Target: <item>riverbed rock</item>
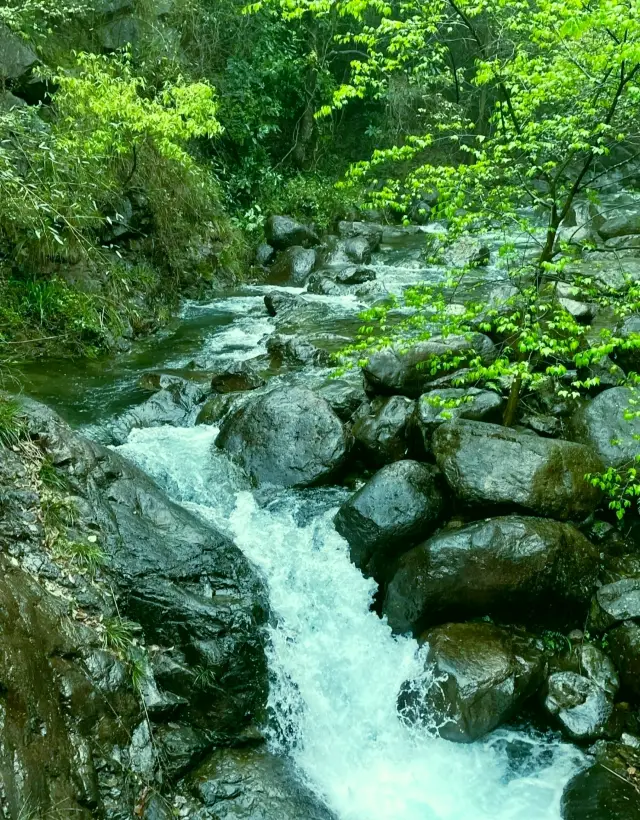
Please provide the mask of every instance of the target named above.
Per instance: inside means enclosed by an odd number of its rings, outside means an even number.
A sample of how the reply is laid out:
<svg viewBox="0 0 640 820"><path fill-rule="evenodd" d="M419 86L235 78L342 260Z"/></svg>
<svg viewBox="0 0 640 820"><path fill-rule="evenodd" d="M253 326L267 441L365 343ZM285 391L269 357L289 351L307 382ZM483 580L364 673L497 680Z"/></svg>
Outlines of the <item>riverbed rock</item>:
<svg viewBox="0 0 640 820"><path fill-rule="evenodd" d="M478 333L471 333L466 335L453 335L445 337L435 337L427 341L417 343L406 351L388 347L374 353L363 369L366 381L372 392L384 394L399 394L417 398L428 390L428 384L441 376L448 369L458 369L475 356L479 356L486 365L495 359L496 349L492 341L485 335Z"/></svg>
<svg viewBox="0 0 640 820"><path fill-rule="evenodd" d="M330 361L330 355L328 351L316 346L308 337L276 333L269 337L266 344L267 351L277 365L288 364L298 366L302 365L327 366Z"/></svg>
<svg viewBox="0 0 640 820"><path fill-rule="evenodd" d="M640 454L640 440L635 437L640 436L640 418L625 418L625 411L632 415L640 406L640 395L634 389L623 387L615 387L604 391L580 408L570 421L569 430L572 440L588 445L599 455L605 465L617 467L633 462L634 458Z"/></svg>
<svg viewBox="0 0 640 820"><path fill-rule="evenodd" d="M504 616L534 624L583 616L596 583L599 563L599 552L573 525L532 517L506 516L480 521L460 529L444 530L406 553L400 558L397 570L387 589L383 610L394 632L419 634L423 629L446 620L489 615Z"/></svg>
<svg viewBox="0 0 640 820"><path fill-rule="evenodd" d="M100 686L82 662L82 656L100 648L98 635L92 637L68 617L68 609L64 601L47 592L38 580L16 567L11 567L4 558L0 562L1 577L0 584L0 677L2 681L3 725L0 755L0 787L4 816L15 818L23 816L24 806L37 806L41 812L53 813L61 804L74 817L87 820L102 806L96 764L100 751L96 725L100 725L102 736L108 737L113 748L127 746L129 733L140 718L140 707L132 693L126 693L126 674L112 685Z"/></svg>
<svg viewBox="0 0 640 820"><path fill-rule="evenodd" d="M603 632L624 621L634 619L640 620L640 577L633 577L619 580L600 587L592 600L588 624L589 629L599 632Z"/></svg>
<svg viewBox="0 0 640 820"><path fill-rule="evenodd" d="M371 252L375 252L379 247L382 240L383 232L383 226L369 222L347 221L340 221L337 227L339 236L343 239L365 238Z"/></svg>
<svg viewBox="0 0 640 820"><path fill-rule="evenodd" d="M566 786L562 799L562 820L640 820L640 795L636 773L640 768L640 758L637 751L623 744L605 743L601 741L595 745L596 755L592 765L575 775Z"/></svg>
<svg viewBox="0 0 640 820"><path fill-rule="evenodd" d="M254 390L265 385L265 381L256 370L255 366L248 362L244 361L240 361L232 364L228 367L213 376L211 382L211 387L213 391L219 394L233 393Z"/></svg>
<svg viewBox="0 0 640 820"><path fill-rule="evenodd" d="M305 308L308 303L301 297L297 295L285 292L274 290L265 295L264 300L266 309L270 316L274 317L293 313L297 310Z"/></svg>
<svg viewBox="0 0 640 820"><path fill-rule="evenodd" d="M605 220L598 230L598 232L603 239L608 240L617 237L636 235L640 234L640 214L636 211L629 211L611 217Z"/></svg>
<svg viewBox="0 0 640 820"><path fill-rule="evenodd" d="M266 243L262 243L257 247L255 257L256 264L263 266L268 266L274 261L276 253L275 248Z"/></svg>
<svg viewBox="0 0 640 820"><path fill-rule="evenodd" d="M415 418L416 425L422 437L426 451L431 449L431 440L433 433L438 426L449 421L460 419L464 419L480 421L498 421L501 415L504 401L501 395L493 391L483 390L476 388L451 388L434 390L422 395L417 402Z"/></svg>
<svg viewBox="0 0 640 820"><path fill-rule="evenodd" d="M195 420L195 425L217 425L230 413L236 409L243 403L246 398L243 394L233 393L228 393L224 394L216 394L210 397L199 406L198 413Z"/></svg>
<svg viewBox="0 0 640 820"><path fill-rule="evenodd" d="M265 225L265 234L267 243L277 250L284 250L293 246L307 246L315 244L319 241L318 237L314 231L307 226L287 216L282 216L274 215L267 219Z"/></svg>
<svg viewBox="0 0 640 820"><path fill-rule="evenodd" d="M444 257L446 265L456 268L476 267L485 266L490 262L490 250L488 246L481 241L470 237L464 237L455 241L453 245L445 251Z"/></svg>
<svg viewBox="0 0 640 820"><path fill-rule="evenodd" d="M444 510L444 499L439 471L433 466L409 460L388 464L375 474L363 487L341 506L335 518L336 530L349 542L351 559L365 574L372 576L380 583L387 579L395 558L412 547L415 543L431 534L441 521Z"/></svg>
<svg viewBox="0 0 640 820"><path fill-rule="evenodd" d="M349 238L344 241L344 251L348 260L358 265L368 264L371 260L371 253L372 251L370 239L366 236L358 236Z"/></svg>
<svg viewBox="0 0 640 820"><path fill-rule="evenodd" d="M454 742L470 743L482 737L513 716L525 701L538 690L543 680L545 665L544 655L534 638L524 633L514 632L486 623L450 623L431 630L421 636L420 641L429 645L425 666L432 680L409 681L402 686L398 701L399 712L406 721L437 729L441 737Z"/></svg>
<svg viewBox="0 0 640 820"><path fill-rule="evenodd" d="M104 430L105 443L119 445L125 443L133 428L149 428L167 425L179 427L187 424L196 405L208 391L206 385L181 379L155 393L141 404L126 411L112 420Z"/></svg>
<svg viewBox="0 0 640 820"><path fill-rule="evenodd" d="M332 379L317 389L317 393L327 402L342 421L348 421L358 409L367 399L361 379L344 379Z"/></svg>
<svg viewBox="0 0 640 820"><path fill-rule="evenodd" d="M297 245L288 248L279 254L270 269L268 279L271 284L280 285L290 285L300 287L304 286L316 263L316 252L312 249L308 249Z"/></svg>
<svg viewBox="0 0 640 820"><path fill-rule="evenodd" d="M618 348L613 356L617 364L628 373L631 372L640 372L640 314L632 314L625 319L616 331L616 335L620 338L628 345L627 349ZM640 280L640 272L638 277Z"/></svg>
<svg viewBox="0 0 640 820"><path fill-rule="evenodd" d="M560 519L581 519L592 513L600 501L600 491L585 480L585 474L600 472L603 468L601 460L592 449L580 444L523 434L497 425L470 421L442 424L433 434L432 447L437 462L454 493L461 499L470 504L514 506L530 510L538 514Z"/></svg>
<svg viewBox="0 0 640 820"><path fill-rule="evenodd" d="M352 431L356 443L366 456L376 464L381 465L408 457L411 449L410 441L412 421L416 403L403 396L392 396L387 398L379 397L364 405L355 413Z"/></svg>
<svg viewBox="0 0 640 820"><path fill-rule="evenodd" d="M613 713L614 707L613 698L594 681L585 676L572 672L558 672L551 675L548 680L544 706L551 715L555 717L565 733L572 739L583 741L598 739L606 733L607 725Z"/></svg>
<svg viewBox="0 0 640 820"><path fill-rule="evenodd" d="M343 465L349 450L349 438L340 421L327 402L310 390L300 387L282 387L262 396L252 398L225 422L215 443L241 465L258 486L270 485L289 487L309 486L329 479Z"/></svg>
<svg viewBox="0 0 640 820"><path fill-rule="evenodd" d="M361 265L356 267L350 266L342 269L336 273L334 279L337 284L347 286L351 286L362 285L375 280L377 275L374 269Z"/></svg>
<svg viewBox="0 0 640 820"><path fill-rule="evenodd" d="M193 794L205 805L214 811L216 820L303 820L335 820L334 815L305 787L288 760L271 754L261 747L219 750L205 760L189 779L188 785Z"/></svg>
<svg viewBox="0 0 640 820"><path fill-rule="evenodd" d="M634 621L627 621L611 629L607 634L608 646L607 650L620 675L621 686L623 693L637 701L640 697L640 624Z"/></svg>

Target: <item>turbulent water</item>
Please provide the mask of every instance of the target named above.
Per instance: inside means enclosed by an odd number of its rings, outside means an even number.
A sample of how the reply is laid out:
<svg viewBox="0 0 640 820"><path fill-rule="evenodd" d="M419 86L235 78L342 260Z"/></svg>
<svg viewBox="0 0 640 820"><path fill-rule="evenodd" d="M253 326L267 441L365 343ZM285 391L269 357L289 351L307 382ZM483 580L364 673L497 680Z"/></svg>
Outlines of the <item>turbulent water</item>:
<svg viewBox="0 0 640 820"><path fill-rule="evenodd" d="M368 609L375 586L350 563L347 544L335 531L331 519L343 495L341 490L286 491L258 502L225 457L213 448L216 429L199 427L182 429L135 430L120 451L164 485L174 498L226 531L262 571L268 583L274 620L271 629L270 665L273 681L270 698L272 744L293 758L304 778L343 820L558 820L563 787L581 761L576 749L553 738L536 736L530 732L498 731L485 742L464 747L406 729L396 715L396 697L403 681L416 676L420 669L418 645L410 638L394 638L388 626Z"/></svg>

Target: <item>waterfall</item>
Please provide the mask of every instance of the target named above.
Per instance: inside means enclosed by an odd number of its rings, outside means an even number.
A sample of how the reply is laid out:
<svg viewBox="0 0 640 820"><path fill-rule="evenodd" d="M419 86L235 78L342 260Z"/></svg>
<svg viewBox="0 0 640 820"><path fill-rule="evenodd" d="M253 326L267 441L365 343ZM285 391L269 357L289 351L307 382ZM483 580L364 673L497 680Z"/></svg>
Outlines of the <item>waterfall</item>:
<svg viewBox="0 0 640 820"><path fill-rule="evenodd" d="M411 730L398 719L395 702L402 682L418 675L422 665L417 642L407 637L394 637L386 623L369 609L376 585L350 563L348 546L333 528L332 517L346 492L337 488L253 494L239 471L214 446L216 428L163 428L133 431L119 451L157 480L176 500L229 534L262 573L268 586L272 613L269 655L271 677L269 738L274 749L292 757L302 778L326 801L340 820L559 820L563 786L581 764L580 751L551 734L541 735L529 729L499 729L484 741L469 745L448 743L427 730Z"/></svg>

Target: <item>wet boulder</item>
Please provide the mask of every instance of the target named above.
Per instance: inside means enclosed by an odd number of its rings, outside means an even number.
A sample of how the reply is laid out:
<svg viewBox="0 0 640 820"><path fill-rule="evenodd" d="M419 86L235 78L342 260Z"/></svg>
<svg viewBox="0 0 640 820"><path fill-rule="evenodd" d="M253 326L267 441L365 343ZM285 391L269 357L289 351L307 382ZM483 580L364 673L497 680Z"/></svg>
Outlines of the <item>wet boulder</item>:
<svg viewBox="0 0 640 820"><path fill-rule="evenodd" d="M417 635L426 627L447 620L489 615L504 616L535 624L583 616L596 583L599 564L599 551L572 525L533 517L507 516L477 522L460 529L444 530L404 554L399 560L397 570L388 587L383 609L393 630L400 633L411 631Z"/></svg>
<svg viewBox="0 0 640 820"><path fill-rule="evenodd" d="M309 227L287 216L282 216L274 215L267 219L265 225L265 235L267 243L277 250L285 250L293 246L307 246L316 244L319 240L315 232Z"/></svg>
<svg viewBox="0 0 640 820"><path fill-rule="evenodd" d="M337 284L347 286L353 286L365 284L376 280L376 271L365 266L350 266L341 270L336 273L334 279Z"/></svg>
<svg viewBox="0 0 640 820"><path fill-rule="evenodd" d="M443 424L432 435L432 449L438 464L454 493L463 501L470 504L513 506L530 510L538 514L560 519L581 519L592 513L600 501L600 491L585 480L585 474L600 472L603 468L602 462L593 450L581 444L524 434L497 425L468 421Z"/></svg>
<svg viewBox="0 0 640 820"><path fill-rule="evenodd" d="M420 540L431 534L441 521L444 510L444 500L439 472L433 466L409 460L389 464L376 473L363 487L341 506L335 518L335 528L349 543L351 559L364 573L374 577L379 583L385 581L396 558Z"/></svg>
<svg viewBox="0 0 640 820"><path fill-rule="evenodd" d="M562 820L640 820L640 792L636 773L640 768L640 758L637 751L630 747L619 744L599 742L595 747L595 758L592 765L576 774L568 783L562 797Z"/></svg>
<svg viewBox="0 0 640 820"><path fill-rule="evenodd" d="M214 809L217 820L293 820L335 820L334 816L303 783L293 770L290 760L270 754L262 747L246 747L237 749L220 749L211 754L188 779L187 785L190 790L205 806Z"/></svg>
<svg viewBox="0 0 640 820"><path fill-rule="evenodd" d="M411 427L416 403L403 396L392 396L387 398L379 397L364 405L355 413L352 429L353 435L357 445L372 462L381 465L405 458L410 454Z"/></svg>
<svg viewBox="0 0 640 820"><path fill-rule="evenodd" d="M223 418L236 409L242 404L245 398L242 394L232 393L225 393L223 394L216 394L210 397L199 406L198 413L195 420L195 425L217 425Z"/></svg>
<svg viewBox="0 0 640 820"><path fill-rule="evenodd" d="M275 248L268 244L262 242L256 250L255 259L257 265L264 266L268 266L274 261L276 253Z"/></svg>
<svg viewBox="0 0 640 820"><path fill-rule="evenodd" d="M265 385L265 381L256 370L254 366L248 362L244 361L234 363L221 372L215 374L212 378L211 387L214 392L221 394L231 393L254 390Z"/></svg>
<svg viewBox="0 0 640 820"><path fill-rule="evenodd" d="M339 236L343 239L349 240L354 239L365 239L369 248L370 252L375 252L379 247L381 243L383 234L383 230L382 226L369 222L345 221L340 221L337 226Z"/></svg>
<svg viewBox="0 0 640 820"><path fill-rule="evenodd" d="M614 711L613 697L609 694L594 681L583 675L573 672L556 672L548 678L544 704L545 708L557 721L565 733L572 739L584 741L593 740L605 735L608 723Z"/></svg>
<svg viewBox="0 0 640 820"><path fill-rule="evenodd" d="M640 577L624 578L623 579L601 586L597 591L592 601L589 615L588 628L597 632L603 632L624 621L632 619L640 619Z"/></svg>
<svg viewBox="0 0 640 820"><path fill-rule="evenodd" d="M347 457L350 441L339 419L325 400L308 389L300 387L280 387L265 395L249 399L246 404L224 422L216 444L241 465L258 486L269 485L289 487L305 487L327 480L338 471Z"/></svg>
<svg viewBox="0 0 640 820"><path fill-rule="evenodd" d="M607 634L608 646L607 650L620 675L621 687L626 696L636 700L640 699L640 624L634 621L627 621L611 629Z"/></svg>
<svg viewBox="0 0 640 820"><path fill-rule="evenodd" d="M271 284L280 285L291 285L299 287L304 286L316 263L316 254L315 250L297 246L292 246L281 252L277 257L270 269L268 279Z"/></svg>
<svg viewBox="0 0 640 820"><path fill-rule="evenodd" d="M202 384L179 379L158 391L143 403L126 411L115 418L103 432L105 443L114 444L124 444L133 428L148 428L168 425L185 427L194 412L195 405L207 394L207 387Z"/></svg>
<svg viewBox="0 0 640 820"><path fill-rule="evenodd" d="M544 654L533 637L484 622L476 623L450 623L431 630L420 637L420 642L428 644L424 675L417 681L408 681L402 687L398 701L399 714L405 721L436 729L442 738L456 742L470 743L484 736L516 714L525 701L536 693L543 681L545 666Z"/></svg>
<svg viewBox="0 0 640 820"><path fill-rule="evenodd" d="M490 250L488 246L479 240L469 237L464 237L455 241L453 245L445 251L444 257L446 265L456 268L476 267L485 266L490 262Z"/></svg>
<svg viewBox="0 0 640 820"><path fill-rule="evenodd" d="M415 419L416 425L422 437L426 451L430 450L432 434L438 426L448 421L463 419L482 421L498 421L504 404L503 396L493 391L483 390L476 388L451 388L434 390L422 395L417 403Z"/></svg>
<svg viewBox="0 0 640 820"><path fill-rule="evenodd" d="M268 314L273 317L294 313L298 310L307 306L307 301L301 297L290 293L275 290L265 295L264 300Z"/></svg>
<svg viewBox="0 0 640 820"><path fill-rule="evenodd" d="M625 413L633 414L638 408L638 395L633 389L622 387L615 387L604 391L580 408L570 420L570 435L573 440L590 446L600 457L606 466L618 467L633 461L635 456L640 455L640 418L625 418Z"/></svg>
<svg viewBox="0 0 640 820"><path fill-rule="evenodd" d="M317 393L327 402L342 421L348 421L358 409L367 399L361 379L353 380L344 378L342 379L332 379L317 389Z"/></svg>
<svg viewBox="0 0 640 820"><path fill-rule="evenodd" d="M496 349L492 341L486 336L480 333L471 333L466 335L453 335L445 337L434 337L428 341L420 342L405 350L388 347L374 353L364 367L365 379L370 390L375 393L386 394L399 394L417 398L429 389L429 384L449 369L458 369L478 355L486 365L496 358Z"/></svg>
<svg viewBox="0 0 640 820"><path fill-rule="evenodd" d="M358 236L344 240L344 251L348 260L356 264L368 264L371 260L371 244L369 238L365 236Z"/></svg>
<svg viewBox="0 0 640 820"><path fill-rule="evenodd" d="M640 214L636 211L627 211L606 219L598 230L598 232L603 239L608 240L618 237L629 236L634 236L640 234Z"/></svg>
<svg viewBox="0 0 640 820"><path fill-rule="evenodd" d="M277 333L269 337L266 344L266 348L273 361L278 365L287 365L302 366L306 365L321 366L328 366L330 359L329 352L317 346L310 340L302 336L282 334Z"/></svg>

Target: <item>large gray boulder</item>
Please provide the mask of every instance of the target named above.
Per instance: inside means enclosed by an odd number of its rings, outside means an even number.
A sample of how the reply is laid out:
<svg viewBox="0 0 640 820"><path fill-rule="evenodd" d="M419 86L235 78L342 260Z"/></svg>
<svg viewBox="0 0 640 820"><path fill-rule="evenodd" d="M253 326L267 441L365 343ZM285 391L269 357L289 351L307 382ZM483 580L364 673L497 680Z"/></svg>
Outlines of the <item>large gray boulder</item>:
<svg viewBox="0 0 640 820"><path fill-rule="evenodd" d="M607 634L608 646L608 652L620 675L621 687L625 695L637 701L640 697L640 623L630 620L623 623L610 630Z"/></svg>
<svg viewBox="0 0 640 820"><path fill-rule="evenodd" d="M347 221L340 221L337 226L339 236L343 239L365 239L371 252L375 252L379 247L382 240L383 232L382 226L369 222Z"/></svg>
<svg viewBox="0 0 640 820"><path fill-rule="evenodd" d="M601 586L597 591L592 601L588 623L589 629L598 632L603 632L624 621L634 619L640 620L640 577L626 578Z"/></svg>
<svg viewBox="0 0 640 820"><path fill-rule="evenodd" d="M31 805L43 816L63 812L79 818L132 815L143 786L158 784L158 749L177 751L170 771L177 771L220 741L235 743L244 735L255 736L266 707L267 669L264 647L268 610L265 586L240 550L227 538L169 498L153 481L115 452L72 431L52 410L20 397L24 437L30 441L28 470L20 461L25 456L0 447L0 485L3 489L0 507L0 677L3 694L3 739L0 751L0 790L4 814L17 819ZM51 500L74 513L56 519L57 544L51 541ZM34 467L45 458L47 483L35 479ZM184 742L164 745L179 732Z"/></svg>
<svg viewBox="0 0 640 820"><path fill-rule="evenodd" d="M329 404L341 420L348 421L361 405L365 403L367 398L360 378L356 380L344 378L330 380L315 391Z"/></svg>
<svg viewBox="0 0 640 820"><path fill-rule="evenodd" d="M598 454L606 466L620 467L633 461L640 451L640 418L635 418L632 414L640 409L640 394L635 390L624 387L615 387L604 391L580 408L572 418L569 427L571 438L575 441L588 445ZM625 419L625 413L631 417Z"/></svg>
<svg viewBox="0 0 640 820"><path fill-rule="evenodd" d="M628 211L605 220L598 230L598 232L603 239L608 240L617 237L636 235L640 234L640 212L636 211Z"/></svg>
<svg viewBox="0 0 640 820"><path fill-rule="evenodd" d="M316 254L315 250L293 245L280 253L271 267L269 273L269 283L277 285L291 285L303 287L316 264Z"/></svg>
<svg viewBox="0 0 640 820"><path fill-rule="evenodd" d="M543 680L545 666L544 655L534 638L524 633L513 632L488 623L451 623L436 628L422 635L420 641L429 645L425 663L427 673L424 677L434 683L425 684L424 679L406 682L401 689L398 701L399 712L406 721L437 729L441 737L451 741L469 743L481 738L514 715L525 701L538 690Z"/></svg>
<svg viewBox="0 0 640 820"><path fill-rule="evenodd" d="M399 394L417 398L428 389L429 384L449 369L458 369L471 359L478 355L486 365L496 358L496 349L492 341L486 336L480 333L470 333L466 335L453 335L445 337L435 337L423 342L419 342L406 350L387 347L375 352L364 367L365 380L373 392L384 394Z"/></svg>
<svg viewBox="0 0 640 820"><path fill-rule="evenodd" d="M587 677L574 672L559 672L551 675L548 680L544 705L547 710L557 721L565 733L572 739L584 741L596 739L605 735L608 723L614 711L613 698L595 682Z"/></svg>
<svg viewBox="0 0 640 820"><path fill-rule="evenodd" d="M316 244L319 240L315 232L307 226L287 216L282 216L274 215L267 219L265 225L265 234L267 243L277 250L284 250L293 246L306 246Z"/></svg>
<svg viewBox="0 0 640 820"><path fill-rule="evenodd" d="M599 563L599 552L573 525L531 517L508 516L477 522L461 529L444 530L406 553L400 558L397 570L387 589L383 610L394 632L419 634L424 628L444 621L475 616L500 615L536 623L547 620L571 618L574 614L583 615L596 583Z"/></svg>
<svg viewBox="0 0 640 820"><path fill-rule="evenodd" d="M444 512L444 500L441 488L441 476L435 467L410 460L394 462L382 468L356 493L341 506L335 518L336 529L349 543L352 561L366 574L372 576L380 583L386 580L394 559L435 530Z"/></svg>
<svg viewBox="0 0 640 820"><path fill-rule="evenodd" d="M410 452L410 437L415 403L404 396L392 396L387 398L379 397L361 407L355 414L352 430L355 441L368 458L376 464L380 465L406 458Z"/></svg>
<svg viewBox="0 0 640 820"><path fill-rule="evenodd" d="M6 80L19 80L33 67L38 63L38 58L34 51L27 45L25 41L3 24L0 24L0 78Z"/></svg>
<svg viewBox="0 0 640 820"><path fill-rule="evenodd" d="M464 501L471 504L511 505L533 511L538 514L560 519L582 519L594 511L600 500L600 491L585 480L585 474L600 472L603 468L602 462L593 450L583 445L565 441L542 438L495 425L469 421L442 424L433 434L432 449L438 464L455 494Z"/></svg>
<svg viewBox="0 0 640 820"><path fill-rule="evenodd" d="M299 387L282 387L262 396L252 398L224 422L216 444L236 460L259 486L268 485L291 487L309 486L328 479L342 466L348 453L349 439L339 419L325 400L308 389Z"/></svg>

